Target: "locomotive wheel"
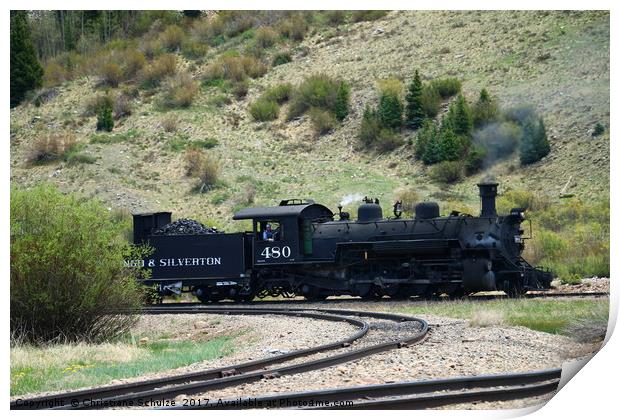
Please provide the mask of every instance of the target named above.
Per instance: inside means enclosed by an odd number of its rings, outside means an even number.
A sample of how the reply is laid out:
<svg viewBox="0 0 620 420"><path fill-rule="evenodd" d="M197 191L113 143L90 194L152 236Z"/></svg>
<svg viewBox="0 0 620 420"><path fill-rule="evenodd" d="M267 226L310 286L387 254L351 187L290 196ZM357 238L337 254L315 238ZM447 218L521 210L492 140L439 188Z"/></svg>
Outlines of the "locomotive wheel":
<svg viewBox="0 0 620 420"><path fill-rule="evenodd" d="M508 290L504 290L507 295L512 298L517 298L522 297L525 293L525 291L518 282L510 282L508 285Z"/></svg>

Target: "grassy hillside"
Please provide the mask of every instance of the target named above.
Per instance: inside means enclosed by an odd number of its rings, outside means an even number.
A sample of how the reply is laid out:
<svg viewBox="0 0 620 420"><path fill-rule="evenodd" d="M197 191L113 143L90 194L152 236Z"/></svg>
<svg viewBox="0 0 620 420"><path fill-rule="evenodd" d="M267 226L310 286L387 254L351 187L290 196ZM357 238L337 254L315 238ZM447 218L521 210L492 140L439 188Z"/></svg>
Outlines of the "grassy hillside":
<svg viewBox="0 0 620 420"><path fill-rule="evenodd" d="M38 107L27 103L11 110L11 182L21 186L31 186L46 180L65 190L103 199L110 207L136 211L172 210L177 217L192 217L231 230L238 226L230 220L233 211L250 203L273 205L283 198L312 198L333 208L349 193L379 197L388 212L398 189L405 187L416 189L421 197L478 208L475 182L488 173L500 180L502 189L528 189L556 201L562 187L571 179L568 190L585 200L609 193L609 14L604 12L472 12L391 12L376 21L334 24L317 19L301 43L280 39L269 51L292 49L292 62L270 68L264 76L250 80L248 95L240 99L216 86L201 86L193 103L187 108L167 110L160 107L161 89L140 89L131 101L132 115L120 119L110 135L102 137L95 134L96 117L83 114L93 97L104 92L96 74L79 77L56 86L58 95ZM503 107L526 103L534 105L545 120L551 147L551 153L536 164L520 167L517 155L454 185L437 184L429 179L427 167L414 158L413 147L407 143L391 153L380 154L360 149L357 134L365 104L377 101L377 80L394 77L409 81L417 68L425 80L453 75L463 81L463 94L473 102L485 86ZM316 137L307 115L288 123L282 115L274 122L254 122L247 109L268 87L284 82L300 83L306 75L321 73L347 81L351 87L351 112L342 125L327 135ZM183 142L204 140L217 145L206 152L220 162L220 182L211 191L196 193L197 178L186 176ZM37 139L58 132L74 134L84 158L32 166L26 159ZM211 64L228 50L243 51L256 35L252 30L226 40L197 59L188 59L178 53L179 65L200 81ZM177 121L177 131L166 132L162 125L173 114ZM598 122L606 127L604 134L593 138L591 131ZM127 82L109 91L135 90L135 83ZM414 140L415 131L404 131L405 140Z"/></svg>

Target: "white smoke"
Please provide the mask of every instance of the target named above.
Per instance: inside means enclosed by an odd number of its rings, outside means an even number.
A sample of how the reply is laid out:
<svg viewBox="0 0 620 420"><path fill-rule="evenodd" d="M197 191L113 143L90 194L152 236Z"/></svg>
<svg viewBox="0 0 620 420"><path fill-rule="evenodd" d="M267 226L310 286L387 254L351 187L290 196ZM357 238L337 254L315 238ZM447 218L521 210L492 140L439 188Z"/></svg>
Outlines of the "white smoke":
<svg viewBox="0 0 620 420"><path fill-rule="evenodd" d="M353 194L348 194L344 196L340 202L340 204L344 207L354 202L361 202L361 201L364 197L364 195L360 193L351 193Z"/></svg>

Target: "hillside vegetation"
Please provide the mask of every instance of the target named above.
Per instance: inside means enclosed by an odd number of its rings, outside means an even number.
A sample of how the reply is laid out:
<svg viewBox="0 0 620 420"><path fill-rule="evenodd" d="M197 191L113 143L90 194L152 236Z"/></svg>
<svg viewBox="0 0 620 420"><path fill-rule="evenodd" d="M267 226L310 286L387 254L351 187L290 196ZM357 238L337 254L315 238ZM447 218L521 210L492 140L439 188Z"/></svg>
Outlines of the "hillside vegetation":
<svg viewBox="0 0 620 420"><path fill-rule="evenodd" d="M82 38L69 52L46 49L43 55L44 86L11 111L11 181L26 188L47 180L64 190L104 200L110 208L137 211L172 210L176 217L191 217L229 230L246 228L230 221L233 212L247 205L273 205L285 198L312 198L334 208L347 197L366 195L379 198L387 216L396 197L407 203L428 199L439 201L443 214L455 209L477 214L477 181L486 176L497 179L508 203L537 200L544 204L533 206L534 238L530 258L561 270L563 277L608 273L609 212L609 14L605 12L541 12L513 11L429 12L222 12L191 18L175 12L143 14L136 18L135 30L127 36L96 41ZM456 149L445 155L446 162L427 161L415 152L421 128L413 121L421 115L404 110L400 125L381 109L398 109L393 97L400 97L403 107L416 70L424 87L445 79L458 81L461 96L423 91L426 114L440 124L460 100L474 107L484 89L502 113L502 119L472 128L467 137L477 145L519 137L506 118L528 105L543 122L550 149L529 164L514 146L500 156L487 153L470 172ZM360 132L364 119L380 143L365 144ZM383 129L364 116L368 108L377 107ZM587 259L589 268L578 267L573 258Z"/></svg>

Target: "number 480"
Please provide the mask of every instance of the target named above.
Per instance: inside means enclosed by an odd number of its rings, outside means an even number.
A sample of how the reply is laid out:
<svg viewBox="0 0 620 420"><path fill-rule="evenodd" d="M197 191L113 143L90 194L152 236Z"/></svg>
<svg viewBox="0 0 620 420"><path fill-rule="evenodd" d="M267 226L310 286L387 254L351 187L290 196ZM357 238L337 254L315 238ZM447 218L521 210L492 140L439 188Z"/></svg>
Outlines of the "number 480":
<svg viewBox="0 0 620 420"><path fill-rule="evenodd" d="M285 246L281 248L276 246L272 247L265 247L263 251L259 254L267 259L273 258L277 259L281 257L288 258L291 254L291 250L289 246Z"/></svg>

